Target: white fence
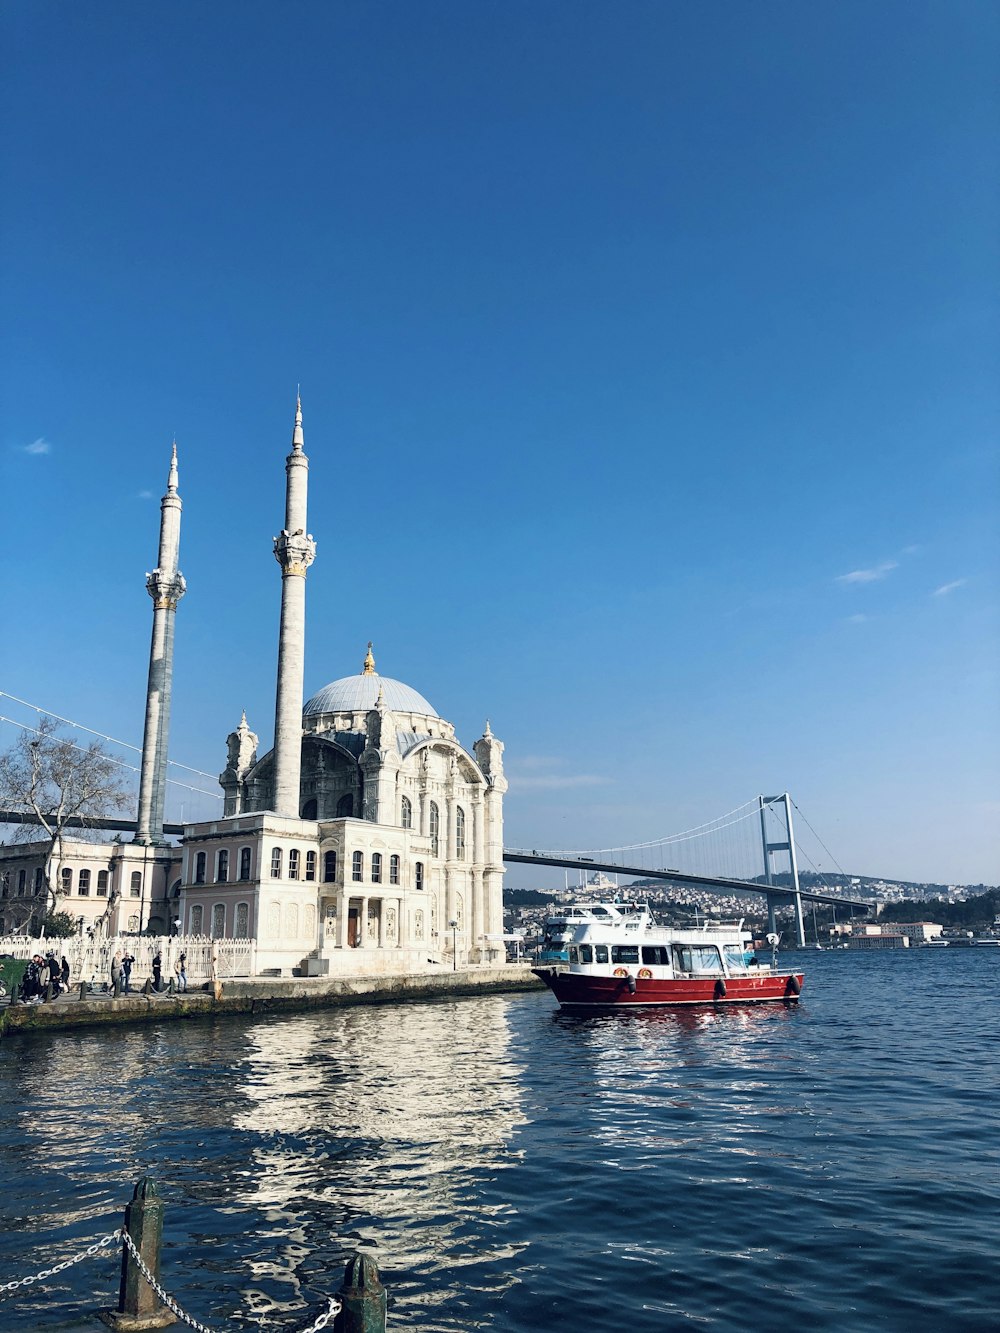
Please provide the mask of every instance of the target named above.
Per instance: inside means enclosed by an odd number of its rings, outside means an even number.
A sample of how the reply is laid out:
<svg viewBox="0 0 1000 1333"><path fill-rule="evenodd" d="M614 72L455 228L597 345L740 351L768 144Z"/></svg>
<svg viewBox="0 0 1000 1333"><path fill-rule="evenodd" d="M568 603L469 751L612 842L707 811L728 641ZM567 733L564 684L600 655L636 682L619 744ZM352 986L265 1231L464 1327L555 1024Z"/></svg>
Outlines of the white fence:
<svg viewBox="0 0 1000 1333"><path fill-rule="evenodd" d="M20 959L30 959L35 953L46 954L51 950L57 958L65 957L70 963L72 985L84 980L95 984L110 983L111 965L116 953L132 955L133 960L130 983L132 989L139 989L146 979L152 977L152 959L160 953L163 985L175 976L174 963L182 952L186 955L185 968L188 985L198 985L210 980L254 976L256 960L256 941L249 939L212 939L202 936L149 937L145 936L126 936L92 940L86 937L27 939L23 936L0 937L0 953Z"/></svg>

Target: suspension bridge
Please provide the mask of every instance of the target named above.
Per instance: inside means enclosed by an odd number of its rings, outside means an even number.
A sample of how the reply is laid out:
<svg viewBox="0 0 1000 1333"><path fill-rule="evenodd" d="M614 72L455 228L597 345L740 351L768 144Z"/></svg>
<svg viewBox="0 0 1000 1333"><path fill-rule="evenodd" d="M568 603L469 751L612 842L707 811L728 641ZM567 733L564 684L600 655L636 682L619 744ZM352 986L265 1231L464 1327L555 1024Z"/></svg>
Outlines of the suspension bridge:
<svg viewBox="0 0 1000 1333"><path fill-rule="evenodd" d="M723 815L689 829L632 844L598 848L548 849L504 848L504 863L580 870L662 882L719 895L755 895L766 900L770 931L776 931L776 911L791 907L798 945L805 945L804 903L863 912L877 910L877 903L823 884L823 868L796 838L793 808L842 879L847 876L787 792L774 796L757 796ZM110 833L136 833L135 818L89 818L66 821L66 828L87 828ZM0 809L0 824L39 824L36 815L19 809ZM139 748L67 719L48 715L111 744L134 751ZM221 795L176 778L167 778L169 785L217 802ZM200 815L181 822L163 823L164 834L181 837L187 823L216 818L218 814ZM808 861L820 886L802 887L799 874L800 856ZM171 767L199 778L215 781L214 776L170 760ZM0 715L0 720L32 733L34 728ZM135 765L115 759L123 767L137 773Z"/></svg>

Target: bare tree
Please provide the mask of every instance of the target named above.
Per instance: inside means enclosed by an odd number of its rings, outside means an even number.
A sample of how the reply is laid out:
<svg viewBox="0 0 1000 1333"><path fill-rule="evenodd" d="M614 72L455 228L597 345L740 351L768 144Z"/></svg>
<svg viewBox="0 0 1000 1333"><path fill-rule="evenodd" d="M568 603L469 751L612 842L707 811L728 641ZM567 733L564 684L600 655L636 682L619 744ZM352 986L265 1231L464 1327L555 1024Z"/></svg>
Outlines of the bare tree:
<svg viewBox="0 0 1000 1333"><path fill-rule="evenodd" d="M111 816L130 805L134 796L122 780L122 770L97 740L82 746L60 734L57 720L43 715L35 732L23 731L16 744L0 756L0 808L35 817L30 823L16 825L12 840L19 843L31 839L37 826L43 830L48 846L44 861L43 882L46 915L57 910L61 888L64 837L71 831L73 836L86 838L94 820ZM28 915L37 910L36 902L26 905Z"/></svg>

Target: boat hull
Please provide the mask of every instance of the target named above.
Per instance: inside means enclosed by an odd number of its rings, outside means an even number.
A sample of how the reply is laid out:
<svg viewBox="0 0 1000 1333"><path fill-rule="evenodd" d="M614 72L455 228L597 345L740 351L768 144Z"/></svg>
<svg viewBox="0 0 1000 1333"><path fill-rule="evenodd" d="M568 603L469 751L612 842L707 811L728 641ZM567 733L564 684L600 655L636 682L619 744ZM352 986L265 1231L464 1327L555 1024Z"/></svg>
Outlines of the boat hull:
<svg viewBox="0 0 1000 1333"><path fill-rule="evenodd" d="M636 978L632 989L627 978L571 972L565 969L538 967L531 970L549 987L562 1008L672 1007L695 1005L746 1004L769 1002L797 1002L805 976L796 973L758 976L719 978Z"/></svg>

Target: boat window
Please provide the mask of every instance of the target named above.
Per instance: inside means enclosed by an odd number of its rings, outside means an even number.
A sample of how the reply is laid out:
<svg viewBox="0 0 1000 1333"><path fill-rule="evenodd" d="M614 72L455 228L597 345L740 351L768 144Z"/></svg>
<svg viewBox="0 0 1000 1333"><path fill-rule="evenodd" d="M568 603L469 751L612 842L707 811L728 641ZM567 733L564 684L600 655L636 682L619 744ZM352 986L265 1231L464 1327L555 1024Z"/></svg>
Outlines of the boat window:
<svg viewBox="0 0 1000 1333"><path fill-rule="evenodd" d="M611 960L614 963L639 963L639 945L613 945L611 951L612 955Z"/></svg>
<svg viewBox="0 0 1000 1333"><path fill-rule="evenodd" d="M579 961L578 950L576 946L570 946L568 950L569 961L572 963L578 963Z"/></svg>
<svg viewBox="0 0 1000 1333"><path fill-rule="evenodd" d="M581 963L590 964L593 960L592 953L593 953L591 945L581 945L579 948L580 959Z"/></svg>
<svg viewBox="0 0 1000 1333"><path fill-rule="evenodd" d="M605 945L595 945L595 962L600 963L608 963L608 947Z"/></svg>
<svg viewBox="0 0 1000 1333"><path fill-rule="evenodd" d="M734 944L723 945L724 958L729 968L742 968L745 964L745 958L742 946Z"/></svg>
<svg viewBox="0 0 1000 1333"><path fill-rule="evenodd" d="M674 945L674 966L676 970L694 973L707 973L721 971L721 962L718 947L705 945L680 946Z"/></svg>
<svg viewBox="0 0 1000 1333"><path fill-rule="evenodd" d="M603 915L607 916L610 915L608 909L602 906L595 906L593 909L593 916Z"/></svg>
<svg viewBox="0 0 1000 1333"><path fill-rule="evenodd" d="M668 946L642 946L642 961L647 964L664 965L669 965L670 961L670 951Z"/></svg>

